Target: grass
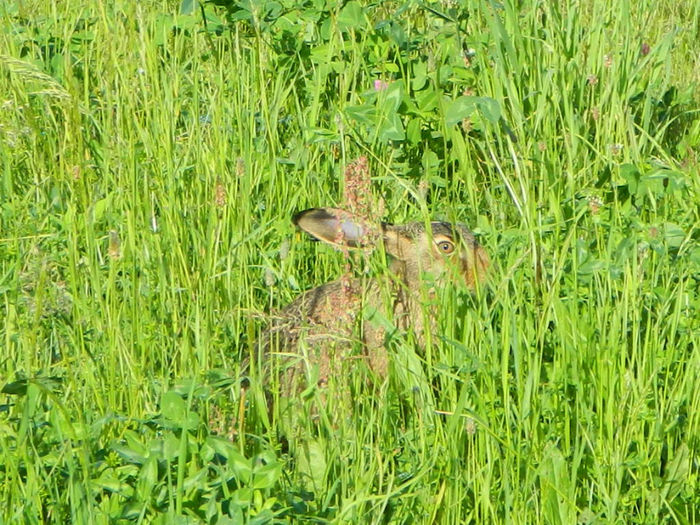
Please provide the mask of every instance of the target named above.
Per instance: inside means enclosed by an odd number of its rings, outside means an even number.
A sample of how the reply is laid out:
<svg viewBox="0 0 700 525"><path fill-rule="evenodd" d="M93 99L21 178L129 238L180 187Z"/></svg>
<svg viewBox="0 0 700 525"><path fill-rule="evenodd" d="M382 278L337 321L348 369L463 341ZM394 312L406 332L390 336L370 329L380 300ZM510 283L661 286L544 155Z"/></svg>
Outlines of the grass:
<svg viewBox="0 0 700 525"><path fill-rule="evenodd" d="M0 8L0 379L0 521L10 523L276 523L700 523L700 349L698 212L700 133L700 11L695 1L470 4L274 2L202 4L187 2L75 2L9 1ZM295 234L289 218L299 209L342 203L345 166L362 155L368 157L377 201L383 199L387 221L455 217L471 225L493 260L489 285L473 298L456 289L439 304L442 331L423 352L403 333L389 343L393 364L388 378L369 381L366 366L355 364L329 385L325 404L313 389L287 405L282 399L269 411L257 376L243 399L240 362L252 353L268 313L342 272L343 256Z"/></svg>

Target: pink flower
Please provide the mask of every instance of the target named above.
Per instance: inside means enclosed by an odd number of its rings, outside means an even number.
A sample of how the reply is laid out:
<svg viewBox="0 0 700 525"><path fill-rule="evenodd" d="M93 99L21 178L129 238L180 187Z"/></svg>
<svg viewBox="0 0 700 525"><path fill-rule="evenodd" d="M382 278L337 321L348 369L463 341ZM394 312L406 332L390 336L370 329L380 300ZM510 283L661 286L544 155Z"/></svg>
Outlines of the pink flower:
<svg viewBox="0 0 700 525"><path fill-rule="evenodd" d="M374 90L377 91L382 91L387 89L388 88L388 84L387 82L380 79L376 79L374 82Z"/></svg>

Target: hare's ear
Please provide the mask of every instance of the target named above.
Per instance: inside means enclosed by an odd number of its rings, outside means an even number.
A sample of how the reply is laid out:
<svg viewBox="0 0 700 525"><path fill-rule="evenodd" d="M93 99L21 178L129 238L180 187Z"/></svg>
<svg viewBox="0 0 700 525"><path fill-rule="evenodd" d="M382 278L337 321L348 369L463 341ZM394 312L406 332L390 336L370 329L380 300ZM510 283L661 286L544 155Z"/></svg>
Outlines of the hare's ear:
<svg viewBox="0 0 700 525"><path fill-rule="evenodd" d="M293 223L301 229L319 240L338 247L346 247L357 248L370 247L375 244L376 230L364 220L344 210L329 208L313 208L301 212L293 217Z"/></svg>
<svg viewBox="0 0 700 525"><path fill-rule="evenodd" d="M388 224L383 224L382 229L385 251L394 258L400 260L405 260L410 257L412 253L415 254L417 248L413 239L409 237L400 229L395 226Z"/></svg>

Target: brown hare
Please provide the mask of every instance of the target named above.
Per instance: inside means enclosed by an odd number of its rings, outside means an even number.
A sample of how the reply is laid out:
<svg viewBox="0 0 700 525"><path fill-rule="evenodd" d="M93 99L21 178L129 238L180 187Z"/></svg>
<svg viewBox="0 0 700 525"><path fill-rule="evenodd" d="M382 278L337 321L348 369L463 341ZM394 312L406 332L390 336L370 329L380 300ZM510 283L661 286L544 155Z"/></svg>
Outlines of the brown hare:
<svg viewBox="0 0 700 525"><path fill-rule="evenodd" d="M293 219L294 224L317 239L343 249L356 248L373 249L383 247L390 260L385 286L378 277L362 278L347 276L303 293L277 315L263 338L263 345L268 356L275 353L291 363L280 379L281 391L292 393L305 385L299 380L316 367L316 377L320 385L340 372L340 364L348 357L353 341L360 340L363 344L370 367L379 378L386 376L388 359L384 345L389 329L413 330L419 344L424 345L426 329L434 332L436 325L435 315L426 315L425 302L435 298L437 286L460 281L473 290L484 277L489 263L487 254L467 227L460 223L432 222L428 231L424 222L414 222L401 225L373 224L347 211L329 208L315 208L298 213Z"/></svg>

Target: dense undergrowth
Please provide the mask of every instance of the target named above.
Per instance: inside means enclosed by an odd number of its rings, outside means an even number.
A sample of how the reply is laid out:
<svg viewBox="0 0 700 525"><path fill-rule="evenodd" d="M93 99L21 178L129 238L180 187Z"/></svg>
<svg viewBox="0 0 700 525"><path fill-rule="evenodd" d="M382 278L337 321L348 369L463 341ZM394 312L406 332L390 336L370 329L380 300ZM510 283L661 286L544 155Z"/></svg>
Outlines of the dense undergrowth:
<svg viewBox="0 0 700 525"><path fill-rule="evenodd" d="M0 7L0 497L0 521L11 523L273 523L699 523L700 519L699 269L700 11L695 2L338 2L334 1L76 2L10 1ZM374 200L392 222L436 217L468 223L493 260L488 285L473 297L455 289L438 305L442 330L424 350L416 347L409 332L391 338L391 374L376 379L359 358L321 394L311 387L297 399L269 404L260 377L241 370L269 316L300 292L340 275L344 257L295 234L289 218L301 208L342 204L345 166L363 155L370 162ZM379 273L384 263L379 255L370 266Z"/></svg>

